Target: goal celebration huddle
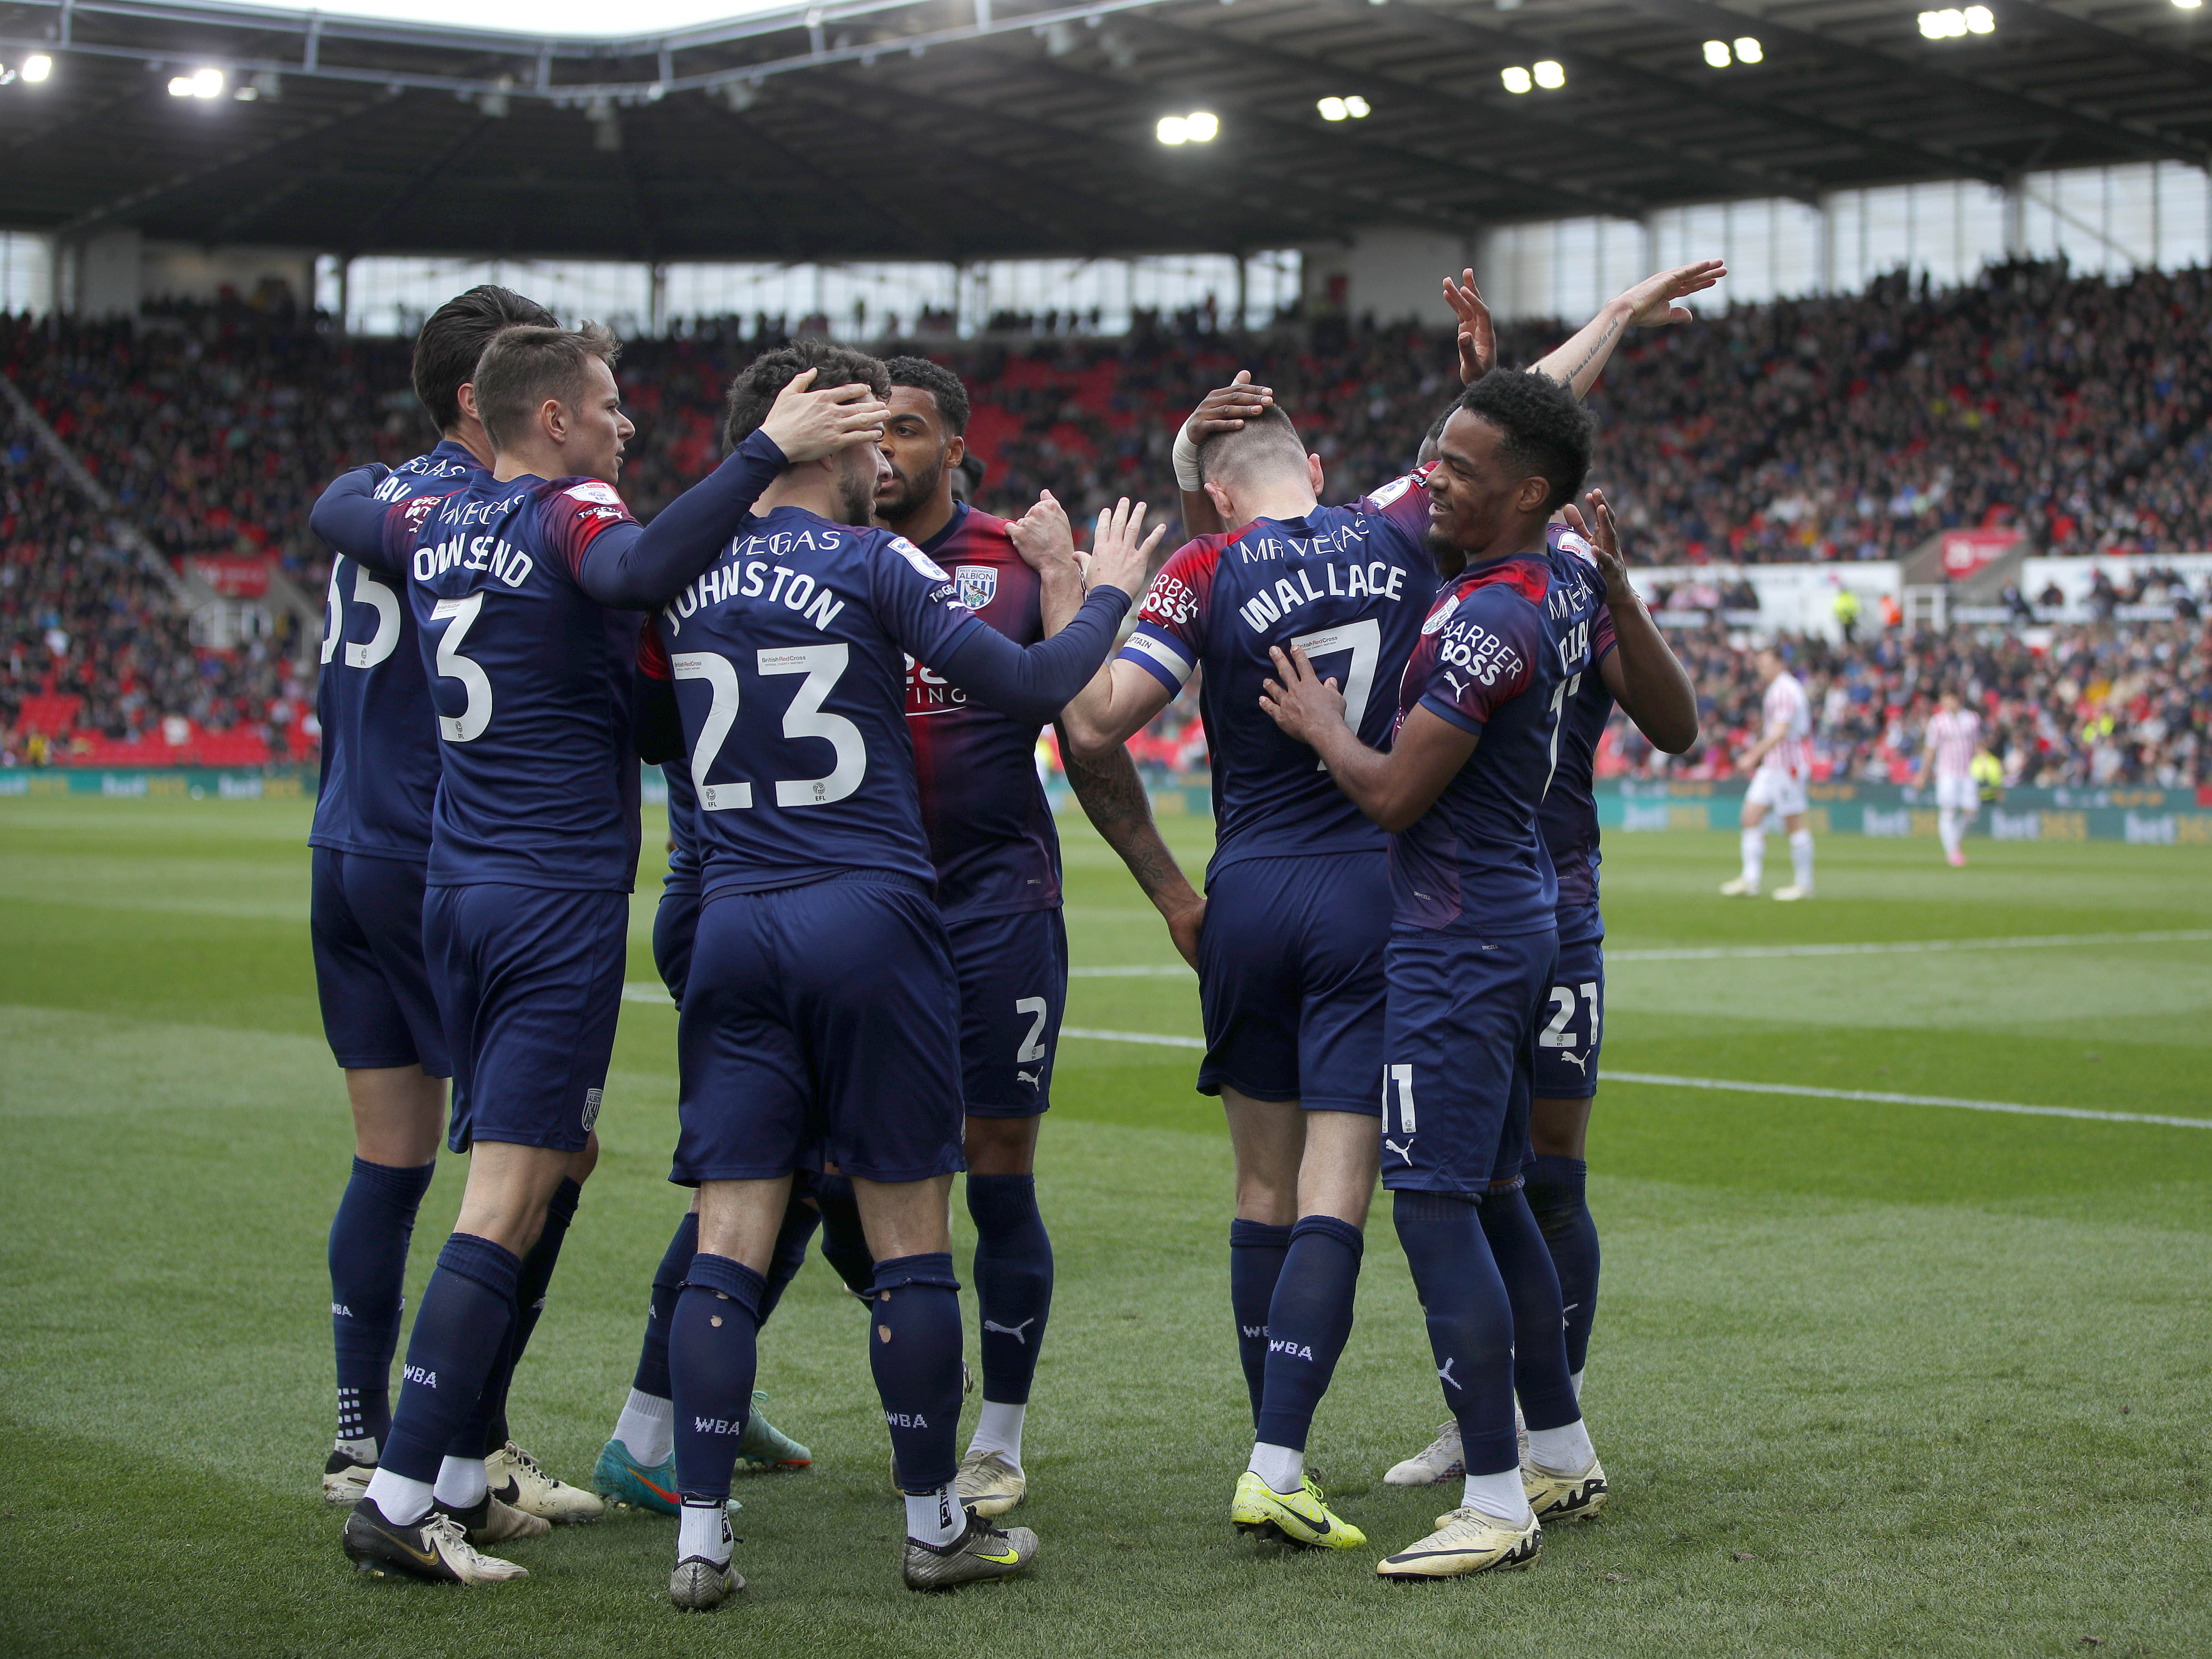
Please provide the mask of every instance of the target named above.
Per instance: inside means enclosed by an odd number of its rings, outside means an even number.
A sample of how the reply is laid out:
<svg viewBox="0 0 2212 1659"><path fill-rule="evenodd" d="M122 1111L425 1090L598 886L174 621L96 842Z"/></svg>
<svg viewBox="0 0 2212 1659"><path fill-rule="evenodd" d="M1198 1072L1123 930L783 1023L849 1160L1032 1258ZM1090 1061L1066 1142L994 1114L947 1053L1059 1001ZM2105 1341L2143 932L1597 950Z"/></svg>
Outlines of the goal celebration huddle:
<svg viewBox="0 0 2212 1659"><path fill-rule="evenodd" d="M422 325L413 380L441 441L414 461L341 476L312 515L334 559L319 703L325 766L313 832L312 933L325 1027L353 1107L356 1157L330 1235L337 1433L322 1478L346 1557L368 1573L479 1584L526 1577L527 1540L619 1504L675 1517L671 1604L712 1609L741 1589L727 1509L737 1465L803 1469L808 1449L763 1416L753 1384L777 1302L814 1245L858 1302L903 1521L903 1581L927 1590L1020 1574L1050 1550L1007 1516L1027 1496L1024 1423L1054 1297L1050 1204L1033 1174L1069 977L1058 838L1035 753L1052 726L1073 794L1195 968L1206 1046L1195 1085L1222 1102L1236 1160L1226 1310L1253 1411L1249 1464L1221 1472L1232 1526L1293 1547L1364 1553L1386 1579L1440 1578L1532 1565L1545 1528L1600 1513L1608 1482L1579 1402L1600 1274L1583 1156L1605 1023L1595 754L1614 708L1670 754L1697 741L1697 694L1632 585L1580 402L1628 328L1688 321L1678 301L1726 275L1707 261L1640 283L1531 368L1501 368L1472 273L1451 281L1463 385L1403 477L1334 486L1269 389L1243 375L1208 394L1175 435L1184 544L1148 577L1164 532L1128 501L1099 516L1085 551L1051 495L1006 521L959 498L969 393L943 365L805 341L758 356L727 387L722 462L642 526L618 489L627 441L616 339L490 285L456 296ZM678 1016L679 1127L670 1179L693 1196L668 1239L636 1240L637 1285L650 1294L634 1382L586 1486L556 1478L516 1441L505 1409L594 1164L640 850L641 763L666 776L670 847L653 951ZM1305 1471L1307 1434L1346 1343L1377 1176L1422 1306L1446 1423L1384 1478L1443 1489L1433 1532L1374 1543ZM1200 890L1175 863L1125 744L1195 680L1212 767L1216 846ZM410 1233L443 1137L469 1160L458 1219L404 1333L401 1295ZM981 1411L963 1449L963 1299L975 1302ZM976 1255L954 1261L948 1206L962 1172ZM1802 801L1775 796L1798 853Z"/></svg>

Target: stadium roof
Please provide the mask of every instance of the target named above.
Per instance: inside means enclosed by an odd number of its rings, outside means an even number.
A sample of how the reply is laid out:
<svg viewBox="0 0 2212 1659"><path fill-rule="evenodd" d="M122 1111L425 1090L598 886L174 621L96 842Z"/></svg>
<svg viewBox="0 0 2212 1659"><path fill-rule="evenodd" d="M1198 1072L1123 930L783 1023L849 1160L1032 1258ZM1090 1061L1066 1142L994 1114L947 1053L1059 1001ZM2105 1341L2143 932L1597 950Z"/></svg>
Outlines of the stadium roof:
<svg viewBox="0 0 2212 1659"><path fill-rule="evenodd" d="M164 0L0 0L0 65L49 54L48 77L0 85L0 222L82 234L126 224L158 238L376 252L687 258L969 258L1266 248L1388 223L1462 234L1496 222L1594 213L1632 216L1668 204L1939 177L1999 179L2027 169L2166 158L2212 161L2212 22L2166 0L1996 0L1948 15L1953 38L1926 38L1914 0L830 0L757 9L699 0L635 0L622 11L543 0L526 15L563 37L456 22L524 9L392 0L387 19ZM1220 120L1212 143L1160 143L1158 119L1203 109ZM1512 93L1501 74L1551 64L1565 85ZM171 80L222 70L219 96L172 96ZM1325 120L1320 100L1364 98L1370 114ZM586 23L613 15L641 33L585 34Z"/></svg>

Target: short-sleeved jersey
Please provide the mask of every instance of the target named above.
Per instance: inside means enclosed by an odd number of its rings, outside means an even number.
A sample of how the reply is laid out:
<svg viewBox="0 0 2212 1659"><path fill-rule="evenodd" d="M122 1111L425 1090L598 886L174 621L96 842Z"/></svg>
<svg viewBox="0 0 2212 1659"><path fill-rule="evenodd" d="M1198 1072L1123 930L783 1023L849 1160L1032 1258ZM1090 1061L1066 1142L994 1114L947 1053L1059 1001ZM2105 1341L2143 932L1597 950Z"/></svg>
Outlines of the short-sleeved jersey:
<svg viewBox="0 0 2212 1659"><path fill-rule="evenodd" d="M1554 927L1559 885L1538 823L1538 812L1553 775L1560 713L1570 681L1589 668L1600 611L1599 595L1590 584L1558 580L1547 550L1493 562L1452 579L1430 611L1401 684L1398 720L1421 707L1479 738L1478 746L1424 816L1390 841L1395 920L1399 926L1500 938Z"/></svg>
<svg viewBox="0 0 2212 1659"><path fill-rule="evenodd" d="M984 706L908 656L905 708L913 745L921 816L936 872L939 906L947 921L1054 908L1060 902L1060 849L1053 817L1034 760L1039 730ZM1005 520L960 504L945 528L921 545L921 551L950 574L961 603L1016 644L1026 647L1043 639L1040 579L1014 549Z"/></svg>
<svg viewBox="0 0 2212 1659"><path fill-rule="evenodd" d="M1940 710L1929 718L1926 728L1926 741L1934 749L1935 771L1939 778L1955 781L1969 778L1980 733L1980 718L1972 711L1963 708L1951 712Z"/></svg>
<svg viewBox="0 0 2212 1659"><path fill-rule="evenodd" d="M661 769L667 789L666 810L670 844L663 891L696 895L699 889L699 860L696 823L697 800L689 762L685 759L664 765Z"/></svg>
<svg viewBox="0 0 2212 1659"><path fill-rule="evenodd" d="M640 848L640 769L631 732L631 680L637 635L636 617L598 605L580 586L575 572L590 544L611 525L635 521L614 488L596 479L520 477L503 483L479 472L453 493L394 506L384 520L385 556L404 569L435 711L442 763L427 881L434 887L495 883L546 889L630 891Z"/></svg>
<svg viewBox="0 0 2212 1659"><path fill-rule="evenodd" d="M429 854L434 804L440 776L437 730L411 607L395 586L366 567L341 555L333 558L327 596L328 615L316 712L322 735L320 781L309 845L422 863ZM482 470L466 447L448 441L390 472L375 489L376 499L394 502L447 493Z"/></svg>
<svg viewBox="0 0 2212 1659"><path fill-rule="evenodd" d="M1600 833L1594 793L1595 755L1615 704L1598 667L1615 643L1611 613L1603 607L1603 582L1584 538L1556 524L1547 530L1547 545L1556 592L1580 585L1595 594L1596 611L1587 668L1571 677L1560 712L1556 765L1540 810L1539 822L1558 881L1558 908L1563 920L1571 912L1583 912L1598 901Z"/></svg>
<svg viewBox="0 0 2212 1659"><path fill-rule="evenodd" d="M1406 476L1349 507L1318 507L1299 520L1259 520L1235 532L1198 538L1168 559L1145 596L1136 629L1119 653L1176 693L1202 665L1200 710L1211 755L1217 870L1242 859L1378 849L1382 834L1335 786L1309 747L1285 735L1259 705L1263 683L1275 673L1269 648L1301 646L1321 675L1340 682L1348 722L1369 747L1386 747L1393 717L1389 692L1413 651L1437 578L1425 543L1428 495L1417 477Z"/></svg>
<svg viewBox="0 0 2212 1659"><path fill-rule="evenodd" d="M1802 683L1785 671L1768 686L1763 700L1764 734L1781 725L1785 733L1762 760L1759 770L1777 772L1791 780L1809 779L1811 769L1810 705Z"/></svg>
<svg viewBox="0 0 2212 1659"><path fill-rule="evenodd" d="M672 678L698 795L696 823L703 896L789 888L853 870L902 874L931 886L937 876L922 824L907 713L908 656L924 665L942 665L980 621L960 599L953 580L911 543L886 531L834 523L799 507L784 507L750 520L720 560L659 613L641 661L647 674Z"/></svg>

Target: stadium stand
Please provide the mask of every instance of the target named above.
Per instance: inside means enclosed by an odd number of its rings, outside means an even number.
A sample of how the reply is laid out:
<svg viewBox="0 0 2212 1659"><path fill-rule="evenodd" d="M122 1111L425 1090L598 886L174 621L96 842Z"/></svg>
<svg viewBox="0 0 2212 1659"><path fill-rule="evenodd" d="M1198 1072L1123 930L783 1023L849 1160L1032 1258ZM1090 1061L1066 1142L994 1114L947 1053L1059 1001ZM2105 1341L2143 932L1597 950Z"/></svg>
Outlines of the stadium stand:
<svg viewBox="0 0 2212 1659"><path fill-rule="evenodd" d="M1692 328L1642 334L1623 348L1592 400L1602 424L1598 470L1642 565L1899 558L1944 527L2016 526L2048 553L2152 552L2212 546L2212 279L2202 270L2082 279L2057 264L2016 264L1950 292L1893 277L1859 295L1736 308ZM343 465L416 453L429 436L408 387L406 342L345 337L267 295L252 302L151 306L136 325L0 319L0 367L132 521L169 558L269 564L319 596L328 564L306 526L313 496ZM1324 318L1233 337L1197 310L1151 317L1115 340L1010 316L1038 332L924 347L956 366L976 393L969 445L987 465L981 504L1016 512L1048 487L1081 519L1124 493L1170 504L1170 419L1241 366L1276 389L1343 490L1399 471L1455 385L1449 334ZM281 640L195 647L158 583L120 550L104 517L10 416L1 588L0 753L28 762L252 763L313 756L312 681L287 662ZM1895 778L1908 763L1938 684L1957 678L1994 725L2009 777L2029 782L2205 781L2211 672L2187 584L2173 580L2173 624L2062 628L2039 652L2018 639L1869 634L1850 647L1801 640L1821 716L1822 765L1834 776ZM645 518L719 455L721 390L732 371L784 337L783 319L711 319L627 349L621 374L637 426L623 487ZM1706 743L1686 764L1709 776L1736 747L1751 705L1747 671L1717 629L1679 632L1712 697ZM1203 741L1185 698L1137 746L1146 766L1182 774L1204 764ZM1757 596L1719 575L1653 596L1742 617ZM1558 340L1560 325L1519 323L1501 329L1501 361L1526 363ZM1649 770L1655 758L1616 732L1607 769ZM2143 592L2099 592L2103 614Z"/></svg>

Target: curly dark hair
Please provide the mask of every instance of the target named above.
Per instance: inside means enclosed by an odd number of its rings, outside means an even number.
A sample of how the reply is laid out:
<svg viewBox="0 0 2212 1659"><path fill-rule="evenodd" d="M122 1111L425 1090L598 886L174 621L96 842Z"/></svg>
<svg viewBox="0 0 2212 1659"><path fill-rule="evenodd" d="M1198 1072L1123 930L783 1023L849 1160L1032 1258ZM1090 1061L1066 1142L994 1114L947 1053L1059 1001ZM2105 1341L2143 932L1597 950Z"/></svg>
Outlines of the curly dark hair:
<svg viewBox="0 0 2212 1659"><path fill-rule="evenodd" d="M1594 422L1567 386L1540 372L1493 370L1468 387L1456 406L1497 428L1504 439L1504 453L1515 463L1547 479L1552 486L1545 509L1547 514L1578 495L1593 459Z"/></svg>
<svg viewBox="0 0 2212 1659"><path fill-rule="evenodd" d="M948 435L963 435L970 414L970 400L963 382L956 373L925 357L904 356L890 359L885 366L891 386L907 386L930 392Z"/></svg>
<svg viewBox="0 0 2212 1659"><path fill-rule="evenodd" d="M866 384L879 400L888 397L890 383L883 361L854 349L807 337L760 356L732 379L727 392L725 441L732 450L762 425L786 384L809 368L819 370L812 386L818 391L855 382Z"/></svg>
<svg viewBox="0 0 2212 1659"><path fill-rule="evenodd" d="M415 344L411 369L413 390L441 434L451 429L459 422L459 389L471 380L487 344L505 327L523 325L557 328L557 318L544 307L507 288L488 283L477 286L446 301L424 321Z"/></svg>

